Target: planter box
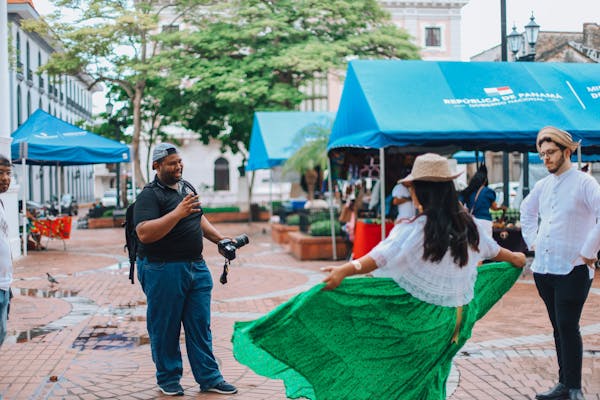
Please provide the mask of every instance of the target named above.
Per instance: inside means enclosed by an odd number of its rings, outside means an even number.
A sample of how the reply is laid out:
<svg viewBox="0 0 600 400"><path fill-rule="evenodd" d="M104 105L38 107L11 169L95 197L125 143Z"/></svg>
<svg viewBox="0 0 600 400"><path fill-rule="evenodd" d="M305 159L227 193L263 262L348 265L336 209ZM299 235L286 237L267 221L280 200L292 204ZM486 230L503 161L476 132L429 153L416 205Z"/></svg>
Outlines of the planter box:
<svg viewBox="0 0 600 400"><path fill-rule="evenodd" d="M249 212L215 212L213 213L205 213L204 215L211 223L228 222L247 222L249 217Z"/></svg>
<svg viewBox="0 0 600 400"><path fill-rule="evenodd" d="M288 235L290 247L290 251L294 257L300 260L333 260L332 241L330 236L317 237L311 236L298 231L298 232L291 231L287 233ZM346 258L347 249L344 238L336 237L336 248L338 261Z"/></svg>
<svg viewBox="0 0 600 400"><path fill-rule="evenodd" d="M88 218L88 223L87 228L89 229L110 228L121 227L124 222L124 217L112 218L114 217L104 217L102 218Z"/></svg>
<svg viewBox="0 0 600 400"><path fill-rule="evenodd" d="M295 232L299 231L299 226L288 225L276 223L272 223L271 226L271 232L272 240L276 243L281 244L285 244L289 243L289 239L288 232Z"/></svg>

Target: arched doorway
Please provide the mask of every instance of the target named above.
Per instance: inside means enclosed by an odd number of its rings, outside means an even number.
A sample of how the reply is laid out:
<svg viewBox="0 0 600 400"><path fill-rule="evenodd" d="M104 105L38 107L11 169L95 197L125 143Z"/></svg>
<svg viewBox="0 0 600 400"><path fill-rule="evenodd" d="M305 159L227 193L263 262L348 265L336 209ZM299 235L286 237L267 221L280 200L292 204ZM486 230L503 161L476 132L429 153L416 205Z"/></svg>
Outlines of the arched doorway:
<svg viewBox="0 0 600 400"><path fill-rule="evenodd" d="M230 190L229 175L229 162L224 157L219 157L214 164L214 191L223 190L227 191Z"/></svg>

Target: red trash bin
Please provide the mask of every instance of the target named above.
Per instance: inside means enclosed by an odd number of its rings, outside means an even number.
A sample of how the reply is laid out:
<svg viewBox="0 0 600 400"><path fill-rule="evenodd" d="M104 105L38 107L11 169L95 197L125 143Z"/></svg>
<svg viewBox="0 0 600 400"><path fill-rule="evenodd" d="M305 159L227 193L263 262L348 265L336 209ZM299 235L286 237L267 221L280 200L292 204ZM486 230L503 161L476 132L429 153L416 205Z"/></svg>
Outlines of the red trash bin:
<svg viewBox="0 0 600 400"><path fill-rule="evenodd" d="M356 259L365 255L381 241L381 224L368 222L359 219L356 223L355 232L355 236L353 248L353 258ZM394 223L386 220L385 231L386 238L394 226Z"/></svg>

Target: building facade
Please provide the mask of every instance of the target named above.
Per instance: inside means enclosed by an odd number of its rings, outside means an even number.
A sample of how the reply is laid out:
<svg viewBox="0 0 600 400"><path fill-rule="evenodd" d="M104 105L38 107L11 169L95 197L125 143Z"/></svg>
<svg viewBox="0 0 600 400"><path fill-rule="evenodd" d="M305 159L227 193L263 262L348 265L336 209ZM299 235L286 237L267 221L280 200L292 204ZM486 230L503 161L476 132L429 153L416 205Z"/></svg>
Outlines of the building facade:
<svg viewBox="0 0 600 400"><path fill-rule="evenodd" d="M8 0L9 79L10 101L10 129L12 133L26 121L29 116L39 108L56 117L73 124L83 121L88 123L92 122L92 94L99 90L98 86L94 86L90 77L82 74L75 76L51 76L44 72L40 73L40 67L46 64L51 54L60 50L60 42L23 29L22 22L26 20L36 20L40 17L31 0ZM39 202L45 202L58 195L60 178L63 193L72 193L80 202L93 201L93 166L62 167L50 166L45 167L29 166L26 172L20 167L15 168L15 180L20 186L19 199L25 198ZM20 156L13 154L14 159Z"/></svg>

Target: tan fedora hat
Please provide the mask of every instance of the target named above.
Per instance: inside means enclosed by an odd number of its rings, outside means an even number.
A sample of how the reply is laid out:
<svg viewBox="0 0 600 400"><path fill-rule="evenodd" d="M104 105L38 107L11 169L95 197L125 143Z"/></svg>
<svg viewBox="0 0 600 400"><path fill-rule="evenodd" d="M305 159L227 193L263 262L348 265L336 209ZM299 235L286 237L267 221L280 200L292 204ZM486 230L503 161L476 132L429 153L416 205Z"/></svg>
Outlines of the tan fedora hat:
<svg viewBox="0 0 600 400"><path fill-rule="evenodd" d="M415 158L411 173L400 181L402 182L421 181L443 182L447 181L451 181L461 175L463 172L456 173L452 173L448 159L437 154L433 153L426 153Z"/></svg>

